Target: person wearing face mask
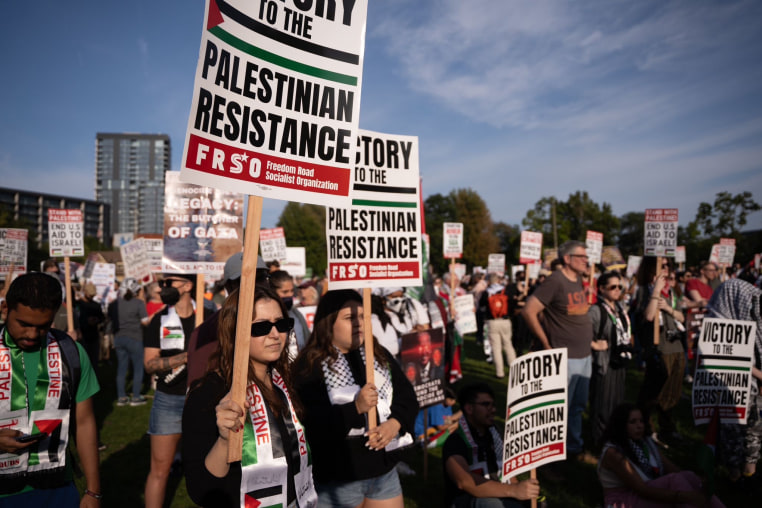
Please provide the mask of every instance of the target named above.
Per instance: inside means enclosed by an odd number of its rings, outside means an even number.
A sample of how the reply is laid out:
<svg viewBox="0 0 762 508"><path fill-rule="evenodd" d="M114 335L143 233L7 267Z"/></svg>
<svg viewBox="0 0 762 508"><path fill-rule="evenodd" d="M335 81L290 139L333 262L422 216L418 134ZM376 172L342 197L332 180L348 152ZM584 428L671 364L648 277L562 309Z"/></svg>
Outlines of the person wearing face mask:
<svg viewBox="0 0 762 508"><path fill-rule="evenodd" d="M333 507L372 506L378 508L401 508L403 504L402 490L395 467L402 449L412 444L418 405L414 389L391 354L374 340L374 379L367 381L364 340L363 303L361 296L353 290L330 291L320 300L315 317L315 326L305 349L301 351L293 366L295 388L304 406L306 435L312 451L313 471L318 498L318 506ZM371 408L377 408L377 427L368 431L367 420Z"/></svg>
<svg viewBox="0 0 762 508"><path fill-rule="evenodd" d="M388 288L383 288L382 292L385 299L385 305L387 312L394 314L397 319L393 321L395 327L401 336L413 331L421 331L430 328L430 321L428 313L424 306L420 302L405 295L402 287L390 287Z"/></svg>
<svg viewBox="0 0 762 508"><path fill-rule="evenodd" d="M186 391L187 371L186 367L188 343L195 326L195 274L167 273L161 283L161 298L166 307L154 315L147 327L144 342L144 367L147 374L156 374L158 379L150 416L149 430L151 449L151 463L145 489L145 505L149 508L157 508L163 505L169 472L180 441L182 413Z"/></svg>
<svg viewBox="0 0 762 508"><path fill-rule="evenodd" d="M288 312L288 316L294 320L295 324L290 334L287 347L289 351L289 356L292 360L296 357L297 353L303 349L306 344L310 331L304 316L298 311L294 309L294 284L293 279L288 272L281 270L270 271L270 285L282 300Z"/></svg>

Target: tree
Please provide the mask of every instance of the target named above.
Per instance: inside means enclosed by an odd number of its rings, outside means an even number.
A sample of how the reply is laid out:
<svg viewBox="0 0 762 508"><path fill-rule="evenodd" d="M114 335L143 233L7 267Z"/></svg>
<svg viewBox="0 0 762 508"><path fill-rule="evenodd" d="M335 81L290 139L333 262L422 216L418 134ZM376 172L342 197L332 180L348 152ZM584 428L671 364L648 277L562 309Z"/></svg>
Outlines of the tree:
<svg viewBox="0 0 762 508"><path fill-rule="evenodd" d="M284 228L284 232L289 246L305 246L307 266L312 268L315 274L323 274L327 267L327 255L325 221L325 208L321 206L312 204L302 204L290 201L286 206L278 219L277 226Z"/></svg>
<svg viewBox="0 0 762 508"><path fill-rule="evenodd" d="M618 241L620 222L619 218L615 216L609 203L598 204L591 200L586 191L578 191L568 197L567 201L556 201L557 233L559 245L569 240L585 241L587 230L591 230L603 233L605 244L616 245ZM553 247L552 215L553 197L543 197L536 203L534 208L528 212L522 223L524 227L530 230L543 233L543 243L545 247Z"/></svg>
<svg viewBox="0 0 762 508"><path fill-rule="evenodd" d="M618 237L618 246L624 257L631 255L642 256L644 247L644 230L645 212L629 212L620 217L620 229Z"/></svg>
<svg viewBox="0 0 762 508"><path fill-rule="evenodd" d="M518 264L518 254L520 246L520 238L521 230L518 225L511 225L501 222L496 222L493 227L493 231L498 241L498 253L504 253L506 256L506 265L512 265Z"/></svg>
<svg viewBox="0 0 762 508"><path fill-rule="evenodd" d="M461 261L471 266L477 265L486 266L488 254L499 252L499 242L494 233L490 212L482 198L473 189L459 189L451 191L446 197L439 194L432 195L424 203L426 230L429 235L431 248L431 264L437 272L444 273L448 271L448 261L443 259L442 246L442 225L446 222L460 222L464 224L464 248L463 257Z"/></svg>
<svg viewBox="0 0 762 508"><path fill-rule="evenodd" d="M753 200L751 192L747 191L734 196L726 191L716 193L716 198L713 206L703 201L699 206L696 217L691 224L703 231L705 236L726 237L737 237L740 233L740 229L746 225L748 215L761 209L760 205Z"/></svg>

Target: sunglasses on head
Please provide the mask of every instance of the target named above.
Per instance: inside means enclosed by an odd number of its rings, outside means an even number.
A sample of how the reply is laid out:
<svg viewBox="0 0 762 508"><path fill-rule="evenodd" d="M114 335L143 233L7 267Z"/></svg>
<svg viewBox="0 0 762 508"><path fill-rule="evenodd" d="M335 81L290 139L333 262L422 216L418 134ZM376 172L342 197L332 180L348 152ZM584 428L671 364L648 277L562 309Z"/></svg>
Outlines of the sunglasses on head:
<svg viewBox="0 0 762 508"><path fill-rule="evenodd" d="M251 337L257 337L264 336L270 333L270 332L274 326L279 333L284 333L290 331L293 327L294 322L293 318L282 318L274 322L268 321L263 321L252 323L251 328Z"/></svg>

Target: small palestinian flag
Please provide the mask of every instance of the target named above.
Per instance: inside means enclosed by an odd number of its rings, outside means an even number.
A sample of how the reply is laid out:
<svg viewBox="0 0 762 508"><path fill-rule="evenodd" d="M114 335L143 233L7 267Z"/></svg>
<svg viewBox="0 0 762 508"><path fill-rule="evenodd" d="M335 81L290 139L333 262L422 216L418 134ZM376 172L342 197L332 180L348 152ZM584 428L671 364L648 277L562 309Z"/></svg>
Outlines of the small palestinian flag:
<svg viewBox="0 0 762 508"><path fill-rule="evenodd" d="M245 508L282 508L281 500L282 492L282 486L278 485L249 492L245 494Z"/></svg>
<svg viewBox="0 0 762 508"><path fill-rule="evenodd" d="M445 429L427 437L427 448L431 449L443 446L445 441L450 435L449 430Z"/></svg>

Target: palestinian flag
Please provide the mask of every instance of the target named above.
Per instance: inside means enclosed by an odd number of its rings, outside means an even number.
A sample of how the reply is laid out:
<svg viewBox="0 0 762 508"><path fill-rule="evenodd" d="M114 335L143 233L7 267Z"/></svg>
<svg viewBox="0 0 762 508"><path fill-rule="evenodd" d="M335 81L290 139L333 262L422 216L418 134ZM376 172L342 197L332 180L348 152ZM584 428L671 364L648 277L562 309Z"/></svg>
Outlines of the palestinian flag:
<svg viewBox="0 0 762 508"><path fill-rule="evenodd" d="M435 433L427 437L427 448L431 449L443 446L445 441L450 435L450 431L446 429Z"/></svg>
<svg viewBox="0 0 762 508"><path fill-rule="evenodd" d="M40 454L47 455L49 462L58 462L57 452L61 437L62 419L38 419L33 422L31 434L36 434L41 433L46 435L46 438L30 447L29 465L36 465L40 464ZM40 444L47 440L50 445L55 445L50 447L53 451L43 448L39 448Z"/></svg>
<svg viewBox="0 0 762 508"><path fill-rule="evenodd" d="M281 499L283 489L282 486L274 486L245 493L245 508L282 508Z"/></svg>

